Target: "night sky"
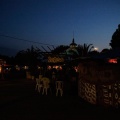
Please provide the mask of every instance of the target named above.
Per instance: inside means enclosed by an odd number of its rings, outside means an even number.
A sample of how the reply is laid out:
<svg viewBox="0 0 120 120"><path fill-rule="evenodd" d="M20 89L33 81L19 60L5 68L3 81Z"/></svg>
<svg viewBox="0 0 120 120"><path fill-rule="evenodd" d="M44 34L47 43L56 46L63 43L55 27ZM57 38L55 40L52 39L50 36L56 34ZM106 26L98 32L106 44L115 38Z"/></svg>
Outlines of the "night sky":
<svg viewBox="0 0 120 120"><path fill-rule="evenodd" d="M22 50L28 48L30 48L31 45L39 47L44 46L45 48L45 44L57 46L60 45L68 45L72 42L73 36L74 38L76 43L79 44L92 44L95 46L93 47L98 47L99 52L100 51L105 48L110 48L109 44L111 39L112 35L118 27L118 24L120 24L120 0L0 0L0 35L11 36L11 37L20 38L18 39L12 39L14 38L0 36L0 48L4 48L6 50L4 51L1 50L0 54L10 50ZM34 42L29 42L29 41L33 41Z"/></svg>

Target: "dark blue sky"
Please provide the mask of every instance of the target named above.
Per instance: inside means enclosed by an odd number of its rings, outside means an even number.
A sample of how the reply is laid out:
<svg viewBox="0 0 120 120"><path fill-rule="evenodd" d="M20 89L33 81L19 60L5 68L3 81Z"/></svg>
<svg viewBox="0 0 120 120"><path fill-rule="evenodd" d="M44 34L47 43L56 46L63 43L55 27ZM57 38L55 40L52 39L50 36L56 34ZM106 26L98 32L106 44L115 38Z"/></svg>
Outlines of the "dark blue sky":
<svg viewBox="0 0 120 120"><path fill-rule="evenodd" d="M109 44L113 33L114 33L120 23L120 0L0 0L0 34L2 34L32 41L38 42L40 43L54 45L54 46L61 45L68 45L72 42L73 36L73 30L74 32L74 38L76 43L79 44L92 44L96 47L98 47L99 51L100 51L105 48L110 48ZM12 49L20 50L28 48L32 45L39 47L43 44L32 43L18 40L17 39L7 38L0 36L0 47Z"/></svg>

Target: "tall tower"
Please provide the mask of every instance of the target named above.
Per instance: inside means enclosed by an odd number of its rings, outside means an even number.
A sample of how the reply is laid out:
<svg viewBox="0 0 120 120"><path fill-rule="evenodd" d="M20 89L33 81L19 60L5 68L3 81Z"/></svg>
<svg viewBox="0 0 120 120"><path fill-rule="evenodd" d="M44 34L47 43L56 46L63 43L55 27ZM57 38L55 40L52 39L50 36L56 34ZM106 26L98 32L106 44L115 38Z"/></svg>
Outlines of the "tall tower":
<svg viewBox="0 0 120 120"><path fill-rule="evenodd" d="M70 44L70 48L76 48L77 47L77 43L76 45L75 41L73 36L72 43Z"/></svg>

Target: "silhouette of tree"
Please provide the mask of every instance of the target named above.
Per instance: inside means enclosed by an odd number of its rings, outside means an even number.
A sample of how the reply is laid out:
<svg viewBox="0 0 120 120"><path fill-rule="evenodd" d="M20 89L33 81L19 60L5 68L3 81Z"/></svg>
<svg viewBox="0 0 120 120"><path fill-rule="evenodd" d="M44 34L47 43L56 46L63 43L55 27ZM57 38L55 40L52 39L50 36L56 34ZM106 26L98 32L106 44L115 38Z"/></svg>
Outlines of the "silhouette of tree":
<svg viewBox="0 0 120 120"><path fill-rule="evenodd" d="M65 53L66 53L67 56L71 56L71 58L76 58L80 56L80 57L84 57L88 56L88 55L92 50L94 48L93 44L86 44L84 43L83 45L79 45L75 48L74 49L70 49L70 47L68 46L61 45L57 47L53 50L52 49L52 53L56 54Z"/></svg>
<svg viewBox="0 0 120 120"><path fill-rule="evenodd" d="M110 49L106 48L105 48L100 52L103 53L110 51Z"/></svg>
<svg viewBox="0 0 120 120"><path fill-rule="evenodd" d="M120 48L120 23L118 26L118 29L115 29L117 30L113 33L112 38L110 45L112 48L112 49L116 48Z"/></svg>
<svg viewBox="0 0 120 120"><path fill-rule="evenodd" d="M55 49L51 51L53 54L57 54L64 53L66 49L67 50L69 47L70 46L61 45L55 48Z"/></svg>
<svg viewBox="0 0 120 120"><path fill-rule="evenodd" d="M35 71L38 64L40 64L42 56L42 55L39 48L36 47L36 48L32 46L31 46L30 50L29 48L25 50L22 50L17 53L15 57L16 63L20 65L28 65L30 68L30 70L33 74L34 72Z"/></svg>
<svg viewBox="0 0 120 120"><path fill-rule="evenodd" d="M4 55L0 55L0 59L1 59L5 60L8 65L14 65L14 57L13 56L11 57Z"/></svg>
<svg viewBox="0 0 120 120"><path fill-rule="evenodd" d="M27 57L25 51L26 50L22 50L18 52L15 57L15 63L19 65L27 65Z"/></svg>
<svg viewBox="0 0 120 120"><path fill-rule="evenodd" d="M88 55L92 50L94 48L93 44L88 44L88 46L85 42L83 45L78 45L77 49L79 54L79 56L84 57L88 56Z"/></svg>
<svg viewBox="0 0 120 120"><path fill-rule="evenodd" d="M17 62L19 63L17 64L25 65L35 64L34 65L38 64L38 60L39 62L40 60L42 56L42 55L39 48L36 47L35 49L32 45L30 49L29 48L25 50L22 50L17 53L15 57L16 61Z"/></svg>

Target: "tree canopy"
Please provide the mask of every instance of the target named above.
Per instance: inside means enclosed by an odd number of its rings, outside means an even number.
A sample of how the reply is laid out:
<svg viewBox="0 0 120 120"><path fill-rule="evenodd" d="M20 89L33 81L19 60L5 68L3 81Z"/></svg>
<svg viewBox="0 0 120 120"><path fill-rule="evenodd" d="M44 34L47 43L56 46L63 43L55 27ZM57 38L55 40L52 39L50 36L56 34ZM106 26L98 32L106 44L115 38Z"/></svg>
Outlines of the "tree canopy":
<svg viewBox="0 0 120 120"><path fill-rule="evenodd" d="M118 29L115 29L117 30L113 33L110 45L112 48L112 49L119 48L120 48L120 23L118 26Z"/></svg>
<svg viewBox="0 0 120 120"><path fill-rule="evenodd" d="M79 54L81 57L85 57L88 56L88 55L92 50L94 48L93 44L88 44L84 43L83 45L78 45L77 51L78 49Z"/></svg>
<svg viewBox="0 0 120 120"><path fill-rule="evenodd" d="M36 48L32 46L31 46L30 50L29 48L25 50L19 51L16 55L15 57L16 61L17 62L22 65L34 65L38 64L38 63L40 60L42 56L39 48L36 47Z"/></svg>

